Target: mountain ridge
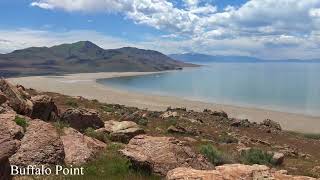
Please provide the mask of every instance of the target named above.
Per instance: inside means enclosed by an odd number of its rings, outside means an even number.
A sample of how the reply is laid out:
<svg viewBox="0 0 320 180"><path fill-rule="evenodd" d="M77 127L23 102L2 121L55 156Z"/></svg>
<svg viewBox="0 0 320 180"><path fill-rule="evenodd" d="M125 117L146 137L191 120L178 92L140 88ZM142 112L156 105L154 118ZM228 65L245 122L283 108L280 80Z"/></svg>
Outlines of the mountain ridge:
<svg viewBox="0 0 320 180"><path fill-rule="evenodd" d="M320 63L320 60L316 59L308 59L304 60L300 59L286 59L280 60L282 59L276 60L272 60L259 58L248 56L241 56L229 55L231 56L223 55L212 55L196 53L185 53L181 54L173 54L167 55L173 59L179 60L185 62L196 63L200 63L221 62L225 62L236 63L236 62L240 63L242 62L247 63L272 62L287 62L304 63L309 62Z"/></svg>
<svg viewBox="0 0 320 180"><path fill-rule="evenodd" d="M140 71L144 72L153 71L159 71L181 69L184 67L191 67L195 65L174 60L167 56L157 51L140 49L132 47L125 47L117 49L104 49L89 41L77 41L79 42L62 44L50 47L31 47L14 51L6 54L0 54L0 76L18 76L33 75L54 74L77 73L102 72L121 72Z"/></svg>

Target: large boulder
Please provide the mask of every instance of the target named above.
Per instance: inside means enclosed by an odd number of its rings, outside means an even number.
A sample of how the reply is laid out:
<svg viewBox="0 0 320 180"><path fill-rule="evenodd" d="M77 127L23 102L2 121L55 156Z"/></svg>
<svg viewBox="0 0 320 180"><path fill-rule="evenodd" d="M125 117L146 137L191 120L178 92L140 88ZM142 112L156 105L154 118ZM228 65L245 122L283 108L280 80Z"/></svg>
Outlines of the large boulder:
<svg viewBox="0 0 320 180"><path fill-rule="evenodd" d="M201 155L196 153L189 147L185 145L180 141L172 137L155 137L144 135L139 135L130 140L129 144L124 149L120 151L123 155L129 158L133 164L134 168L141 168L146 169L156 174L165 176L169 170L179 167L192 167L196 169L209 169L213 168L211 164Z"/></svg>
<svg viewBox="0 0 320 180"><path fill-rule="evenodd" d="M84 135L72 128L64 128L63 132L63 136L61 136L62 141L64 146L65 157L64 162L68 165L80 165L85 163L92 159L106 147L106 144L100 141Z"/></svg>
<svg viewBox="0 0 320 180"><path fill-rule="evenodd" d="M5 94L3 94L0 90L0 105L1 105L7 101L7 96L6 98Z"/></svg>
<svg viewBox="0 0 320 180"><path fill-rule="evenodd" d="M21 127L17 125L16 124L13 120L15 119L15 112L7 112L3 114L0 114L0 179L11 179L10 174L10 168L9 157L13 155L16 152L20 145L20 141L19 140L23 135L23 131Z"/></svg>
<svg viewBox="0 0 320 180"><path fill-rule="evenodd" d="M10 159L11 164L23 167L30 165L46 165L51 166L49 165L63 164L65 154L64 153L63 144L55 127L50 124L40 120L33 120L30 121L25 134L21 141L21 145L19 149Z"/></svg>
<svg viewBox="0 0 320 180"><path fill-rule="evenodd" d="M130 139L137 135L145 133L143 129L138 126L135 122L129 121L120 121L122 122L116 121L111 121L106 121L104 124L105 127L102 129L96 130L98 131L102 131L108 134L111 139L111 140L116 141L124 142L125 143L129 142Z"/></svg>
<svg viewBox="0 0 320 180"><path fill-rule="evenodd" d="M83 132L86 129L90 127L91 128L97 129L103 127L104 125L103 121L100 118L99 113L95 110L91 109L79 108L73 109L75 108L69 108L71 109L67 109L61 116L61 120L69 124L71 127Z"/></svg>
<svg viewBox="0 0 320 180"><path fill-rule="evenodd" d="M0 91L7 97L9 106L13 108L17 113L25 115L30 115L32 111L32 106L33 106L31 101L25 97L23 95L17 88L4 79L0 79Z"/></svg>
<svg viewBox="0 0 320 180"><path fill-rule="evenodd" d="M31 118L44 120L47 121L54 120L57 118L58 112L57 106L55 104L52 98L46 95L39 95L31 98L31 100L33 104L33 110L31 116Z"/></svg>
<svg viewBox="0 0 320 180"><path fill-rule="evenodd" d="M166 175L167 180L200 180L198 179L205 180L236 180L240 179L245 180L303 180L315 180L314 178L302 176L293 176L287 175L282 171L277 171L275 172L271 170L267 166L261 165L255 165L249 166L251 165L235 164L225 165L216 167L216 170L196 170L192 168L182 167L177 168L168 172L167 177Z"/></svg>

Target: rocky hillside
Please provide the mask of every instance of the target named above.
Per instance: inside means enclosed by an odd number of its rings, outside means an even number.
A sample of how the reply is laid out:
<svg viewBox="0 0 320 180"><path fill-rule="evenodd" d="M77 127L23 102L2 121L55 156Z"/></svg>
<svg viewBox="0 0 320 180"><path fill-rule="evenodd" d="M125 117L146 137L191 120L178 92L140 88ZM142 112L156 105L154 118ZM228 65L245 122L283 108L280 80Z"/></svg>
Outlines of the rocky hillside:
<svg viewBox="0 0 320 180"><path fill-rule="evenodd" d="M177 61L159 52L150 50L146 50L128 47L117 49L104 50L90 41L81 41L70 44L64 44L47 48L49 47L33 47L25 49L13 51L12 53L6 54L0 54L0 75L3 76L47 74L76 73L87 72L110 72L139 71L158 71L180 69L184 67L193 66L194 65Z"/></svg>
<svg viewBox="0 0 320 180"><path fill-rule="evenodd" d="M151 111L114 104L101 103L96 100L89 100L82 97L71 97L55 93L41 92L18 85L13 85L1 78L0 88L0 180L10 179L10 165L15 165L21 168L31 164L39 166L52 167L60 164L63 168L72 167L84 167L84 175L80 177L65 175L51 176L50 179L136 179L140 180L159 179L178 180L197 179L210 180L214 179L247 180L259 179L300 180L311 180L320 177L320 169L319 165L320 155L319 135L309 135L283 131L278 123L271 120L266 120L260 124L252 123L247 120L230 118L224 111L215 111L206 109L202 112L197 112L183 108L169 108L164 112ZM13 179L32 179L37 177L28 176L20 177L15 175Z"/></svg>

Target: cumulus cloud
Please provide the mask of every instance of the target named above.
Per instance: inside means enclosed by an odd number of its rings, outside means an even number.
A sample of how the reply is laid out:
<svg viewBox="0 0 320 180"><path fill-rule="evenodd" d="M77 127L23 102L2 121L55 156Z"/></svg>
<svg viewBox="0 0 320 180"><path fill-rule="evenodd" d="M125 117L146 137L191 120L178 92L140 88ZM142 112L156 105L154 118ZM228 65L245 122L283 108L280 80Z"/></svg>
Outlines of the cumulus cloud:
<svg viewBox="0 0 320 180"><path fill-rule="evenodd" d="M301 53L298 57L315 57L319 55L314 49L319 42L320 18L320 1L318 0L250 0L237 7L229 5L219 10L210 0L179 0L178 4L168 0L59 0L34 0L30 5L45 9L62 9L70 12L75 11L96 12L119 13L138 24L144 24L172 34L165 40L161 37L162 44L174 46L176 50L207 52L211 54L236 52L243 54L258 56L269 56L294 58L292 56L297 56L297 52ZM151 47L151 42L141 42Z"/></svg>

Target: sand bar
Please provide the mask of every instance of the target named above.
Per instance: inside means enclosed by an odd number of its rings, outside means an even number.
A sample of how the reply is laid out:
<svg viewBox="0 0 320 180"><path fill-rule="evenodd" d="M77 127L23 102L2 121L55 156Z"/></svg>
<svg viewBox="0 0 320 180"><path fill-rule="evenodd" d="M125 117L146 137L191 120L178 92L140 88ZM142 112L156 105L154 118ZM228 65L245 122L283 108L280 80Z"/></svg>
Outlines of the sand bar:
<svg viewBox="0 0 320 180"><path fill-rule="evenodd" d="M284 129L288 130L311 133L320 133L320 117L315 117L298 114L282 112L253 108L240 107L228 105L224 105L187 100L182 98L174 97L151 95L134 92L130 92L122 89L117 89L96 83L96 79L126 76L132 76L150 74L149 72L122 72L120 73L85 73L62 76L37 76L13 78L8 79L10 82L23 85L28 88L33 88L42 91L55 92L72 96L82 96L89 99L96 99L102 102L120 104L142 108L147 108L151 110L165 110L168 106L175 107L184 107L198 111L202 111L203 109L222 110L228 113L230 117L241 118L246 118L252 121L260 122L263 120L268 118L279 122Z"/></svg>

